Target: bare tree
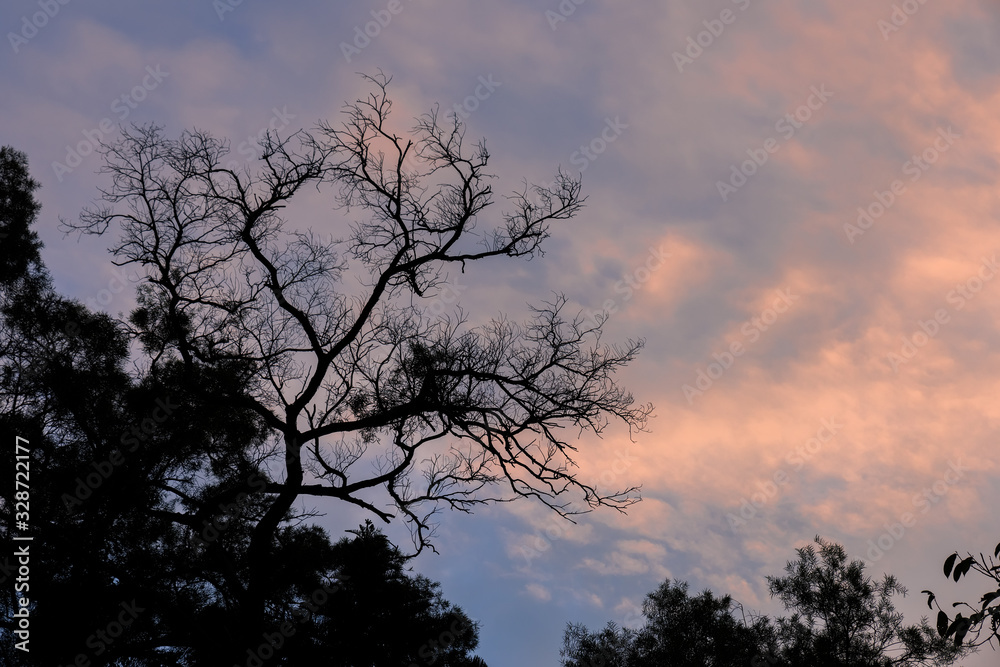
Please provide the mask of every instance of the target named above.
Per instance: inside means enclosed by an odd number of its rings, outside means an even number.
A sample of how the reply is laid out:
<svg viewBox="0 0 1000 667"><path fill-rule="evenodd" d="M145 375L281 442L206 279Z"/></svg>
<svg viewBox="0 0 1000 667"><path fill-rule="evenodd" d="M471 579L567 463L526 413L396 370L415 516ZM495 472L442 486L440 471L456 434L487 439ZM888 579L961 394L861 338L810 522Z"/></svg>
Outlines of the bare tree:
<svg viewBox="0 0 1000 667"><path fill-rule="evenodd" d="M167 367L225 367L241 376L245 391L210 398L251 408L271 429L275 451L264 492L270 504L254 527L249 547L249 603L260 607L274 534L299 497L329 497L359 505L387 522L399 513L410 527L417 553L432 544L433 516L442 506L468 512L478 504L532 496L565 517L603 505L622 510L638 499L637 488L605 492L575 476L572 435L602 432L611 420L621 420L632 432L643 429L651 410L613 381L614 372L637 356L642 340L611 347L600 343L601 326L567 314L563 295L535 307L533 320L521 325L502 317L473 328L462 311L436 317L420 307L438 293L451 270L496 257L538 256L552 222L572 218L583 206L580 181L560 171L552 187L529 186L507 198L511 208L495 226L484 227L483 213L493 202L484 141L467 151L459 119L442 119L436 109L418 120L408 139L389 130L388 77L365 77L374 86L369 97L346 106L344 124L263 140L259 173L223 167L229 144L196 130L168 140L157 126L135 127L102 150L113 185L102 191L103 201L67 227L96 235L120 226L121 238L112 248L117 264L140 266L146 276L129 323L147 353L150 374ZM287 203L307 185L336 189L337 210L361 214L342 239L325 238L315 230L290 228L281 214ZM179 498L195 498L201 479L190 475L167 488Z"/></svg>

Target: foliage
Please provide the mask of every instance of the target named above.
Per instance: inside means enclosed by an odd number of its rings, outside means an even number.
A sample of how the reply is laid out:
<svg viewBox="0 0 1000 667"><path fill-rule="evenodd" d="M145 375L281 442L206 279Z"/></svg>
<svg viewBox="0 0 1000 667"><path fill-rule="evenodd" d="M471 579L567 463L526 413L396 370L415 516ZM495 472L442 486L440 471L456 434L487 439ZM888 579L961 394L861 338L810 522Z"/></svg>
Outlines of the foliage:
<svg viewBox="0 0 1000 667"><path fill-rule="evenodd" d="M692 598L685 582L665 582L646 597L643 609L645 624L637 630L616 627L612 622L601 632L592 633L581 625L570 624L565 632L562 652L564 667L650 667L662 665L693 666L862 667L949 665L967 652L936 636L924 618L919 625L904 626L902 614L896 611L891 597L906 592L890 574L879 583L864 575L863 561L849 561L842 546L816 538L818 549L811 544L796 550L799 559L786 564L786 577L767 577L771 595L781 600L791 615L773 620L755 612L748 615L729 596L715 597L710 590Z"/></svg>
<svg viewBox="0 0 1000 667"><path fill-rule="evenodd" d="M41 265L40 254L41 243L36 234L31 228L35 221L40 208L33 194L40 185L29 176L26 155L9 147L4 145L0 149L0 241L4 249L0 256L0 284L9 285L16 281L38 276Z"/></svg>
<svg viewBox="0 0 1000 667"><path fill-rule="evenodd" d="M743 610L729 596L715 597L708 589L696 596L689 595L687 582L667 580L646 597L643 607L644 625L637 630L621 628L610 622L601 632L591 633L584 626L571 624L567 628L561 653L564 667L589 667L603 665L610 667L651 667L670 664L680 667L725 666L749 665L755 657L771 653L775 647L775 630L767 618L758 616L736 618L736 613Z"/></svg>
<svg viewBox="0 0 1000 667"><path fill-rule="evenodd" d="M879 583L864 574L865 564L862 560L848 561L846 552L841 545L825 541L817 536L818 551L812 544L797 549L798 559L787 564L785 577L768 577L770 593L782 601L791 616L777 620L782 653L791 664L887 667L891 665L949 665L962 656L962 652L936 636L924 618L919 625L904 626L902 613L896 611L892 596L907 593L894 577L887 574Z"/></svg>
<svg viewBox="0 0 1000 667"><path fill-rule="evenodd" d="M290 664L325 664L347 667L372 664L399 665L435 665L443 667L474 667L476 657L468 655L477 647L479 625L471 620L462 610L442 598L439 585L421 575L411 576L404 570L405 558L369 521L354 532L354 539L342 539L333 546L331 555L338 586L314 614L316 630L311 644L298 642L287 647Z"/></svg>
<svg viewBox="0 0 1000 667"><path fill-rule="evenodd" d="M956 582L970 572L975 572L998 584L996 590L988 590L976 604L962 602L954 603L954 607L967 607L971 612L967 617L958 611L952 619L937 603L935 594L928 590L921 591L928 596L928 608L938 607L937 628L942 638L951 638L958 647L968 640L968 645L980 646L1000 639L1000 564L996 559L1000 554L1000 544L996 544L992 557L981 553L978 558L969 553L962 559L957 551L946 559L943 567L945 577L952 577Z"/></svg>

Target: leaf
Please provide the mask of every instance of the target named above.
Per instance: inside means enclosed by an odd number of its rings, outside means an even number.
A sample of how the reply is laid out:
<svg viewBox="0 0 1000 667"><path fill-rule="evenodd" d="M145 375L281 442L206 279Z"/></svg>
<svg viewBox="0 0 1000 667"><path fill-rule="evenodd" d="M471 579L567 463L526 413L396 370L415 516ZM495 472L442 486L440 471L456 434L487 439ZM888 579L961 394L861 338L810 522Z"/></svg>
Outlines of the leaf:
<svg viewBox="0 0 1000 667"><path fill-rule="evenodd" d="M955 647L961 646L963 640L970 628L971 624L970 620L962 617L961 614L958 614L952 628L955 632Z"/></svg>
<svg viewBox="0 0 1000 667"><path fill-rule="evenodd" d="M932 609L932 604L936 597L931 591L927 590L922 590L921 593L923 594L927 594L928 596L927 602L929 609Z"/></svg>
<svg viewBox="0 0 1000 667"><path fill-rule="evenodd" d="M982 609L985 610L989 603L998 597L1000 597L1000 591L985 593L982 598Z"/></svg>
<svg viewBox="0 0 1000 667"><path fill-rule="evenodd" d="M996 557L1000 556L1000 543L998 543L995 549L994 556L995 557Z"/></svg>
<svg viewBox="0 0 1000 667"><path fill-rule="evenodd" d="M949 621L947 614L943 611L939 611L937 619L937 629L940 636L945 637L948 629L948 625Z"/></svg>
<svg viewBox="0 0 1000 667"><path fill-rule="evenodd" d="M947 558L944 564L944 573L946 577L950 576L953 567L956 559L957 559L959 554L956 552Z"/></svg>
<svg viewBox="0 0 1000 667"><path fill-rule="evenodd" d="M967 574L974 562L974 558L972 556L962 560L954 569L953 577L956 582L964 575Z"/></svg>

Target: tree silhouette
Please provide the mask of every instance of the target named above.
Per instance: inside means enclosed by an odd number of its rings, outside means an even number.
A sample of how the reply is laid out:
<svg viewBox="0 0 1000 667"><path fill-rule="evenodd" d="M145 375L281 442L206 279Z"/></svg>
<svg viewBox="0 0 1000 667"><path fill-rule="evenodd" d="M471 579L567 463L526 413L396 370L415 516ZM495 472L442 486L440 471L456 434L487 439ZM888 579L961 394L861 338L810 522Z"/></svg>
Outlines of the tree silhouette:
<svg viewBox="0 0 1000 667"><path fill-rule="evenodd" d="M886 574L880 583L864 574L865 564L862 560L848 561L846 552L841 545L825 541L818 536L814 539L819 550L811 544L796 550L799 558L786 564L786 577L767 577L771 596L779 598L792 616L777 620L783 656L793 665L880 667L920 665L949 665L965 653L936 636L924 618L919 625L904 626L902 613L896 611L891 597L907 592L893 576Z"/></svg>
<svg viewBox="0 0 1000 667"><path fill-rule="evenodd" d="M172 570L153 546L159 531L166 528L135 508L154 503L155 489L141 483L141 475L120 474L107 479L92 466L101 468L132 414L126 395L132 384L123 369L127 356L127 339L112 320L56 295L39 253L41 246L31 226L39 212L24 154L0 147L0 235L0 266L5 267L0 284L0 429L6 442L4 461L15 469L15 435L26 439L31 458L23 463L30 492L15 487L13 479L3 476L0 531L9 545L16 512L27 513L27 532L35 539L30 544L31 585L14 598L10 596L19 561L3 557L3 645L5 664L15 664L27 657L35 664L54 665L88 651L87 640L122 613L121 604L143 607L163 590L156 577ZM149 615L131 619L129 632L115 641L111 649L99 638L90 640L107 658L128 647L138 653L146 652ZM30 654L16 651L12 635L21 622L12 615L28 610L32 641ZM79 486L92 495L83 511L69 514L60 497ZM93 474L101 493L79 481Z"/></svg>
<svg viewBox="0 0 1000 667"><path fill-rule="evenodd" d="M4 208L0 231L14 242L0 245L0 264L12 268L0 283L0 430L9 443L24 437L30 451L28 508L32 574L29 589L16 599L2 595L4 664L54 665L75 663L108 664L127 659L141 665L196 664L216 665L228 638L241 633L231 612L231 598L240 591L226 586L239 577L250 518L262 515L261 498L246 497L224 531L206 534L222 511L196 498L182 499L202 512L188 517L208 540L193 541L193 530L180 530L173 519L179 508L165 497L164 488L179 479L201 476L210 468L223 485L231 478L246 486L245 472L255 466L244 454L265 443L261 422L243 408L205 409L205 403L193 403L190 379L164 372L135 379L127 371L129 339L119 322L56 294L38 252L41 246L30 226L38 212L24 154L0 148L3 161L0 202L21 201L22 206ZM272 611L287 603L280 595L302 577L314 576L320 563L302 563L319 550L295 553L302 545L286 538L310 534L306 527L283 527L276 551L288 558L297 557L302 568L271 576L276 590L268 601ZM205 369L195 377L199 395L207 391L235 392L234 379L223 369ZM17 506L13 478L3 477L0 532L9 540ZM29 654L14 649L15 611L21 609L20 599L28 600L32 640ZM8 555L2 560L2 578L12 589L19 562ZM14 469L15 448L7 447L5 458ZM149 418L162 408L162 422Z"/></svg>
<svg viewBox="0 0 1000 667"><path fill-rule="evenodd" d="M773 620L757 613L748 614L728 596L717 598L708 590L695 597L689 596L687 583L665 581L656 591L647 595L642 611L647 622L637 630L616 627L612 622L600 633L592 633L580 625L568 625L561 653L564 667L635 667L712 665L798 667L879 667L949 665L968 652L935 635L924 618L919 625L906 626L890 598L905 591L890 574L879 583L864 575L864 561L848 561L843 546L816 538L817 550L812 544L796 550L799 558L786 564L787 577L767 577L771 595L781 600L791 615Z"/></svg>
<svg viewBox="0 0 1000 667"><path fill-rule="evenodd" d="M221 665L233 657L232 638L242 636L230 600L241 592L230 585L245 570L246 550L255 523L269 508L260 494L231 492L257 486L258 462L244 455L264 442L263 425L243 408L222 404L210 410L195 401L205 392L236 393L239 380L226 367L202 368L191 378L172 366L134 381L125 371L129 337L115 321L55 294L39 254L41 246L30 226L39 211L24 155L2 147L0 163L0 232L13 243L0 246L0 266L13 267L0 278L0 433L23 437L31 453L30 531L32 580L18 597L30 598L30 653L15 649L19 602L10 596L18 561L2 559L3 581L0 663L7 665ZM438 584L403 571L404 557L369 523L334 545L320 527L286 524L277 531L274 548L278 567L269 574L268 629L236 664L394 665L411 663L485 667L483 660L469 654L478 642L478 625L442 598ZM190 515L165 502L167 485L209 471L219 482L201 487L205 499L181 498ZM149 406L165 395L171 418L136 436L127 425L140 423ZM0 531L8 544L16 497L11 478L3 478ZM144 445L130 452L125 443L140 436ZM8 447L6 458L13 468L15 449ZM210 506L221 497L231 506Z"/></svg>
<svg viewBox="0 0 1000 667"><path fill-rule="evenodd" d="M484 210L493 203L484 142L467 155L459 119L442 124L435 110L419 119L410 140L389 133L387 77L368 77L375 92L345 109L346 123L264 140L259 174L225 168L226 143L194 130L170 141L155 126L136 127L102 149L111 181L102 202L67 227L96 235L120 228L113 255L142 274L137 307L123 323L55 295L42 267L8 257L13 244L0 245L9 279L4 287L3 425L28 436L47 474L36 488L39 541L54 545L36 561L49 572L67 572L33 598L39 615L73 619L62 641L46 646L54 660L33 654L43 665L65 660L124 596L147 610L96 659L137 659L142 664L246 664L273 651L272 664L290 664L292 651L319 647L336 637L313 596L345 596L353 584L336 579L338 550L296 500L333 498L362 507L386 522L399 515L411 529L416 553L432 547L433 515L445 506L467 512L484 503L534 497L564 517L601 506L622 510L637 499L636 488L606 492L576 477L572 469L575 445L563 429L601 433L612 419L642 430L650 411L612 380L614 372L634 358L642 344L600 345L600 327L565 315L563 296L536 307L534 319L520 326L502 317L473 328L462 314L436 316L426 306L452 271L492 258L537 256L553 222L569 219L581 208L580 182L560 173L552 187L524 187L498 224L485 228ZM334 190L340 211L358 216L341 241L286 224L281 211L307 186ZM12 169L4 205L19 215L5 226L28 249L39 247L28 225L36 211L26 170ZM84 615L82 590L106 607ZM73 604L56 611L57 585ZM446 618L451 611L435 601L428 612ZM12 491L6 484L4 510L10 518Z"/></svg>
<svg viewBox="0 0 1000 667"><path fill-rule="evenodd" d="M410 577L404 569L406 559L369 520L354 533L354 539L343 539L333 546L331 553L335 574L339 584L314 614L315 629L308 642L290 641L286 650L290 664L325 664L349 667L356 665L438 665L444 667L472 667L485 663L469 653L477 647L479 626L459 608L451 605L441 597L439 585L420 575Z"/></svg>
<svg viewBox="0 0 1000 667"><path fill-rule="evenodd" d="M937 603L935 594L928 590L921 591L928 596L928 607L932 609L936 606L938 610L937 627L940 636L953 639L956 646L961 646L968 639L969 646L980 646L1000 639L1000 564L995 560L1000 554L1000 544L996 544L992 557L980 553L978 558L970 553L962 559L957 551L949 556L944 563L944 577L952 577L956 582L971 571L983 576L997 584L996 590L986 591L976 605L962 602L954 603L953 607L966 607L972 611L967 617L958 611L952 619Z"/></svg>
<svg viewBox="0 0 1000 667"><path fill-rule="evenodd" d="M0 242L3 246L3 252L0 256L0 284L7 285L34 277L38 280L41 267L40 249L42 244L32 229L40 207L34 197L34 191L40 186L29 176L26 155L4 145L0 150L0 183L2 187L0 194Z"/></svg>
<svg viewBox="0 0 1000 667"><path fill-rule="evenodd" d="M642 343L631 341L624 347L598 345L600 328L563 315L563 296L536 308L536 318L522 327L502 318L472 329L462 317L429 316L418 304L432 298L451 268L497 257L531 257L538 254L552 222L571 218L582 206L579 181L560 173L552 189L536 187L537 204L521 191L499 225L477 232L493 194L484 172L489 156L482 142L466 156L460 121L443 127L435 110L418 120L412 140L388 132L387 77L367 77L375 92L346 108L344 126L265 139L259 176L223 167L226 144L198 131L168 141L157 127L137 127L103 151L112 185L103 192L104 205L87 211L70 228L100 235L116 224L122 233L112 250L118 262L146 272L129 332L145 347L151 377L186 377L185 385L197 393L199 374L221 373L234 382L192 398L209 409L249 411L266 428L268 446L249 457L267 466L266 509L250 532L245 567L226 586L238 590L239 624L254 638L264 630L265 601L273 592L268 574L280 565L273 548L277 531L299 497L332 498L363 507L387 522L395 515L381 506L389 502L411 527L417 554L429 544L433 516L443 505L464 512L486 502L532 496L564 516L580 510L572 502L580 497L586 509L604 505L620 509L635 501L635 489L603 493L571 473L573 445L560 431L567 426L600 433L612 417L641 430L650 411L612 381L613 372L634 358ZM361 212L345 240L327 239L314 231L289 228L280 211L307 185L336 187L339 207ZM164 486L178 503L224 503L236 490L220 482L207 494L203 478L188 477ZM198 510L171 515L177 526L194 528ZM423 170L403 167L414 151ZM195 446L191 456L211 456L211 450ZM342 280L347 274L360 278L358 288Z"/></svg>
<svg viewBox="0 0 1000 667"><path fill-rule="evenodd" d="M775 631L768 618L757 615L746 618L741 609L728 595L717 599L708 589L696 596L689 595L687 582L667 580L655 591L648 594L643 605L644 625L639 629L619 628L611 622L599 633L590 633L584 626L571 624L567 628L561 653L564 667L593 667L599 665L610 667L649 667L668 665L679 667L726 666L748 666L755 657L774 653L776 645Z"/></svg>

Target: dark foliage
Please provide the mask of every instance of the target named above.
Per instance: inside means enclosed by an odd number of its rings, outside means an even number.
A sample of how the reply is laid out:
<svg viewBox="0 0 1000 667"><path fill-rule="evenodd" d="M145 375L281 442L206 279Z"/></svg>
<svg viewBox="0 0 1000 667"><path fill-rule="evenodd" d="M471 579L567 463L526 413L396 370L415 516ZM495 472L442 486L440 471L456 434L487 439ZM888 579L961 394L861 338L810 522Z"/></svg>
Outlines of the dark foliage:
<svg viewBox="0 0 1000 667"><path fill-rule="evenodd" d="M897 594L905 595L906 591L893 576L887 574L880 582L864 574L865 563L861 560L849 561L843 546L817 538L816 544L797 549L798 559L787 564L785 577L768 577L771 595L778 598L792 614L777 621L783 654L791 665L810 664L835 667L870 667L950 665L965 653L937 637L925 618L917 625L903 625L903 614L895 609L892 599Z"/></svg>
<svg viewBox="0 0 1000 667"><path fill-rule="evenodd" d="M812 544L797 550L798 560L787 563L785 577L768 577L770 593L782 601L791 615L773 620L758 614L747 614L741 605L735 604L729 596L717 598L708 590L693 598L684 582L666 582L647 596L643 610L645 623L638 631L609 624L602 632L592 633L579 624L567 627L562 651L564 667L742 666L811 667L877 667L950 665L967 652L936 636L925 620L918 625L905 626L890 598L906 592L889 574L879 583L864 575L863 561L848 562L844 548L816 537L817 550Z"/></svg>
<svg viewBox="0 0 1000 667"><path fill-rule="evenodd" d="M747 666L756 657L772 653L775 648L775 633L769 619L755 615L747 619L742 610L729 596L715 597L708 589L696 596L690 596L687 582L667 580L647 596L643 606L644 625L640 629L619 628L610 622L602 632L591 633L580 625L569 625L561 652L564 667L648 667L670 665L679 667L726 666Z"/></svg>
<svg viewBox="0 0 1000 667"><path fill-rule="evenodd" d="M962 602L954 603L952 607L960 607L967 610L967 615L959 611L952 617L940 607L934 593L928 590L921 591L928 596L928 607L932 609L937 607L937 629L941 637L952 640L956 646L967 645L973 646L992 645L995 640L1000 641L1000 563L996 560L1000 555L1000 542L995 547L992 557L980 552L978 558L970 553L963 557L956 551L945 560L943 568L945 577L958 581L972 571L990 581L989 586L997 585L996 590L987 590L976 604Z"/></svg>

